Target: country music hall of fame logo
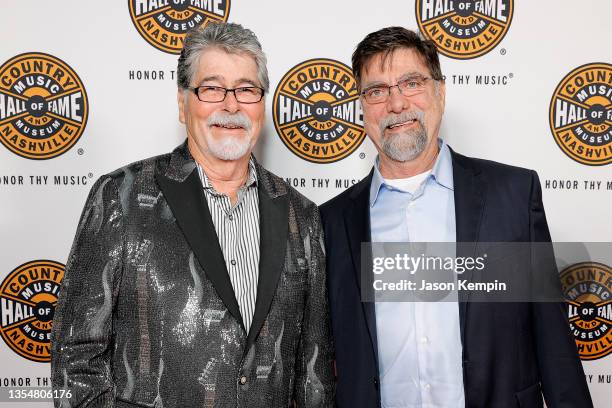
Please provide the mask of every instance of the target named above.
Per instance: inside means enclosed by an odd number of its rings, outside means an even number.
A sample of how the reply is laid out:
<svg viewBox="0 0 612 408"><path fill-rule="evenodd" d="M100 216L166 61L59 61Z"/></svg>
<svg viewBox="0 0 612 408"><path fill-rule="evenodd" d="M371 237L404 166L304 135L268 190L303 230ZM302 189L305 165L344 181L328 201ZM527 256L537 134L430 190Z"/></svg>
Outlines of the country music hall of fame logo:
<svg viewBox="0 0 612 408"><path fill-rule="evenodd" d="M585 165L598 166L609 164L612 160L612 65L607 63L589 63L576 68L562 79L555 90L549 106L549 119L550 127L556 143L567 156L576 161Z"/></svg>
<svg viewBox="0 0 612 408"><path fill-rule="evenodd" d="M81 136L86 126L89 108L87 96L83 83L75 71L66 63L58 58L48 54L36 52L17 55L0 66L0 141L8 149L21 157L37 160L51 159L64 153L74 146Z"/></svg>
<svg viewBox="0 0 612 408"><path fill-rule="evenodd" d="M434 41L440 53L448 57L456 59L469 59L479 57L489 52L500 43L508 31L513 17L513 0L415 0L415 6L416 18L421 32L428 38Z"/></svg>
<svg viewBox="0 0 612 408"><path fill-rule="evenodd" d="M363 114L356 82L350 68L339 61L323 58L318 58L305 61L291 68L280 81L274 94L273 105L273 120L277 133L287 148L302 159L316 163L329 163L338 161L348 156L358 148L364 139Z"/></svg>
<svg viewBox="0 0 612 408"><path fill-rule="evenodd" d="M130 15L133 23L140 34L149 44L162 51L172 54L180 54L186 34L189 30L205 25L209 22L226 22L229 16L231 0L128 0Z"/></svg>
<svg viewBox="0 0 612 408"><path fill-rule="evenodd" d="M60 287L64 276L65 266L55 261L45 260L37 260L22 264L16 268L5 277L0 287L1 311L1 319L0 334L7 345L16 353L29 360L40 362L50 362L50 338L55 308L57 303Z"/></svg>
<svg viewBox="0 0 612 408"><path fill-rule="evenodd" d="M612 269L607 265L596 262L580 262L567 267L560 274L562 288L568 307L568 315L571 331L575 339L581 360L595 360L609 355L612 351Z"/></svg>

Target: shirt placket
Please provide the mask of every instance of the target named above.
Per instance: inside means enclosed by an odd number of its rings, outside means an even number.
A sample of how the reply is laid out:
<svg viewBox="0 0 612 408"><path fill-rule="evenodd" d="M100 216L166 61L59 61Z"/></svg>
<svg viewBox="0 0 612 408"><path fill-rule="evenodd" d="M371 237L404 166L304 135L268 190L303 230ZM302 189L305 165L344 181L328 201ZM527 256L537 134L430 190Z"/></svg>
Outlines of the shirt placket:
<svg viewBox="0 0 612 408"><path fill-rule="evenodd" d="M430 346L431 339L428 328L428 324L432 324L426 320L428 304L423 302L417 302L414 304L415 316L415 339L416 343L419 378L419 386L421 397L421 403L423 407L431 407L433 402L432 395L432 385L429 380L431 372L429 365L430 362L435 361L435 355L432 355L431 344Z"/></svg>
<svg viewBox="0 0 612 408"><path fill-rule="evenodd" d="M432 385L428 380L430 370L429 363L435 356L431 356L430 338L430 334L428 329L430 322L425 318L428 304L421 302L415 302L412 309L413 313L415 331L414 336L417 365L417 376L418 388L420 395L420 404L425 407L432 406L433 401L432 396ZM406 205L405 212L408 225L414 226L419 224L418 216L420 199L423 195L427 180L412 194L409 194L409 199ZM413 231L408 230L409 242L420 242L423 240ZM420 228L414 228L415 231Z"/></svg>
<svg viewBox="0 0 612 408"><path fill-rule="evenodd" d="M237 280L236 268L237 264L236 255L236 237L237 233L236 228L236 219L235 208L237 207L232 208L228 197L224 195L223 199L224 219L224 223L228 236L228 240L226 250L227 251L226 258L227 266L233 281L234 290L237 296L240 305L240 301L243 295L240 286L236 284Z"/></svg>

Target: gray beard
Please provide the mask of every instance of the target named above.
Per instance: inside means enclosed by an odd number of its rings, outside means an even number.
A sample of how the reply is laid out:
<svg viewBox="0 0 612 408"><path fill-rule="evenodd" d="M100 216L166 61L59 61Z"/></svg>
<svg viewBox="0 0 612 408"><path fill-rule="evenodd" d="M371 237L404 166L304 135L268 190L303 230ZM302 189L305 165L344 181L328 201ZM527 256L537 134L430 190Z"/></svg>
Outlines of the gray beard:
<svg viewBox="0 0 612 408"><path fill-rule="evenodd" d="M237 160L249 153L252 147L252 139L247 137L228 137L221 140L214 140L211 136L207 142L209 153L218 159L226 161L232 161ZM243 112L237 112L233 114L222 112L215 112L209 117L207 122L208 126L219 125L230 125L242 127L248 135L252 127L250 119Z"/></svg>
<svg viewBox="0 0 612 408"><path fill-rule="evenodd" d="M220 160L229 161L237 160L248 154L252 146L251 139L245 137L243 138L230 138L225 138L220 141L207 140L208 150L210 154Z"/></svg>
<svg viewBox="0 0 612 408"><path fill-rule="evenodd" d="M427 132L421 121L419 121L417 129L391 135L383 138L382 147L383 152L391 159L398 162L405 162L413 160L419 156L425 149L427 144Z"/></svg>

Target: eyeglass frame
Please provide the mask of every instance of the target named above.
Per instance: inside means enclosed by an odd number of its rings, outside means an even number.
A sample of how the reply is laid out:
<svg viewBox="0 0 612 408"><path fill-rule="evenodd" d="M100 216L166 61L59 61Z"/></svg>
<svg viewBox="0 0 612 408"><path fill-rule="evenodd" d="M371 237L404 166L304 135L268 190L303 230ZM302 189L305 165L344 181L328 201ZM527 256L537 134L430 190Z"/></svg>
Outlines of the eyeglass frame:
<svg viewBox="0 0 612 408"><path fill-rule="evenodd" d="M403 93L400 87L400 84L409 82L414 81L417 77L409 77L399 81L393 85L375 85L368 88L364 90L359 93L364 99L368 104L378 104L385 103L388 101L391 94L391 88L396 87L398 88L398 91L402 96L409 97L416 95L424 91L419 89L417 93L406 95L408 94ZM367 100L366 93L372 89L377 89L375 88L387 89L386 95L384 99L378 102L370 102ZM419 76L418 79L424 82L423 86L429 80L437 81L439 80L432 77Z"/></svg>
<svg viewBox="0 0 612 408"><path fill-rule="evenodd" d="M217 103L225 101L227 97L228 92L232 92L237 102L243 104L253 104L261 102L261 101L265 95L265 89L256 86L252 86L231 88L227 88L218 86L206 85L200 85L200 86L188 88L195 94L197 99L201 102L208 103ZM201 88L215 88L219 90L224 90L224 95L222 99L218 101L203 101L200 97L198 91ZM258 89L262 92L259 100L251 102L245 102L239 101L237 96L236 91L243 89Z"/></svg>

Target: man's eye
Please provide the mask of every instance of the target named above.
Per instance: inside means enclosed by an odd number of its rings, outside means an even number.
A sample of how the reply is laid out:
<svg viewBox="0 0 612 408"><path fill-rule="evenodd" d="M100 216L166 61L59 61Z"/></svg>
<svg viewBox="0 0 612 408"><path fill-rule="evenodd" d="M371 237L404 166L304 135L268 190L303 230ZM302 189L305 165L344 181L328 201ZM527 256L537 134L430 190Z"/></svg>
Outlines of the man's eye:
<svg viewBox="0 0 612 408"><path fill-rule="evenodd" d="M369 96L376 97L382 96L384 93L383 89L381 88L375 88L368 90L368 92L367 92Z"/></svg>
<svg viewBox="0 0 612 408"><path fill-rule="evenodd" d="M409 90L413 90L421 88L423 84L423 81L419 80L421 79L408 79L399 83L400 88L406 89Z"/></svg>
<svg viewBox="0 0 612 408"><path fill-rule="evenodd" d="M240 93L247 95L256 95L258 91L256 88L250 87L245 87L243 88L239 88L236 90Z"/></svg>
<svg viewBox="0 0 612 408"><path fill-rule="evenodd" d="M199 87L199 92L202 93L213 93L221 91L221 88L213 86L203 86Z"/></svg>

